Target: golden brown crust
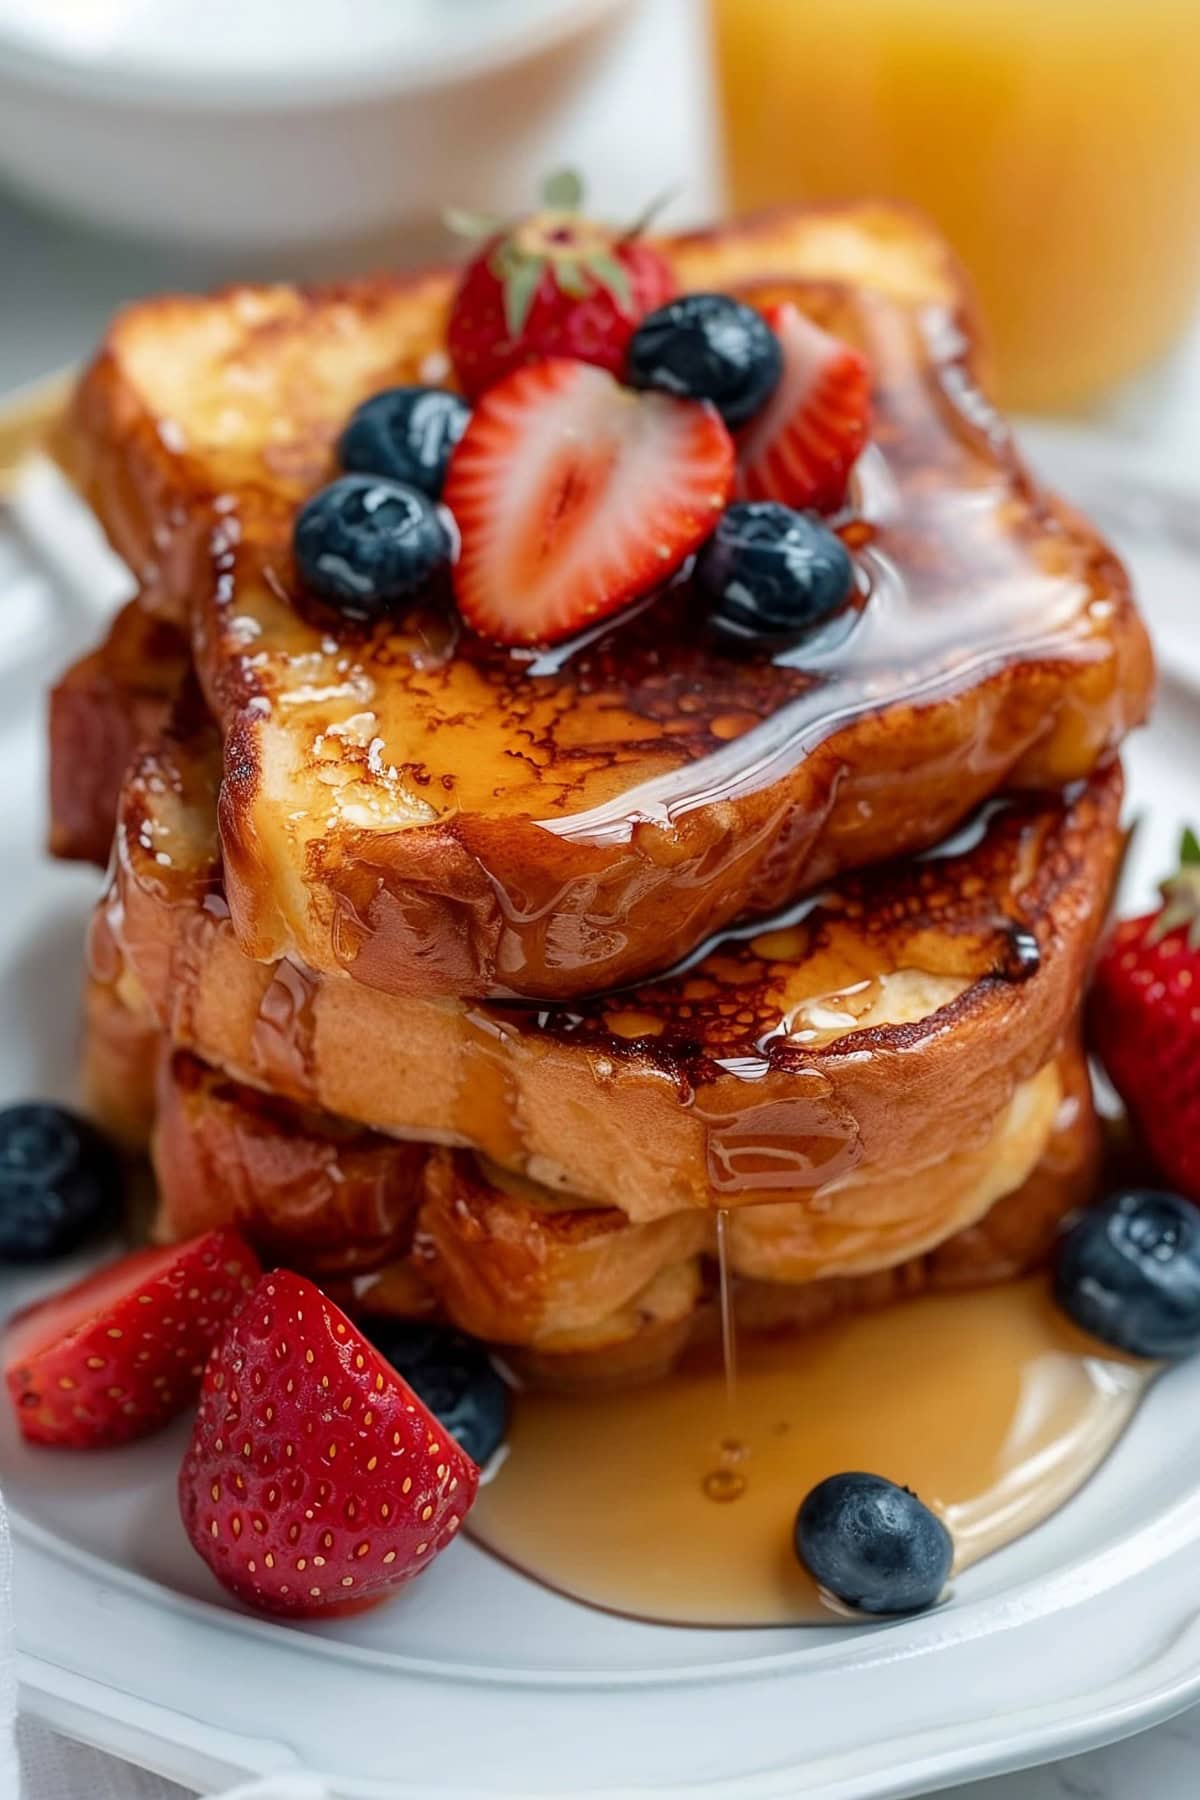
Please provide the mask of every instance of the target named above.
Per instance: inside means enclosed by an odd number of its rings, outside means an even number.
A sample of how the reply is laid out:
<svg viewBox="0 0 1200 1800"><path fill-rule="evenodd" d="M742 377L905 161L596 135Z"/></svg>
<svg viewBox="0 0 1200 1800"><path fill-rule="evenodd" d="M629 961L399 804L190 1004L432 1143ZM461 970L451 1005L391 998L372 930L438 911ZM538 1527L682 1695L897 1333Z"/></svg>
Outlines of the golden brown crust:
<svg viewBox="0 0 1200 1800"><path fill-rule="evenodd" d="M121 783L137 746L161 731L185 678L189 661L187 641L182 632L132 601L118 613L103 644L69 668L51 690L49 705L49 849L58 858L107 864Z"/></svg>
<svg viewBox="0 0 1200 1800"><path fill-rule="evenodd" d="M797 1283L739 1279L732 1290L738 1331L757 1333L815 1329L846 1314L898 1304L924 1293L968 1289L1014 1279L1039 1267L1049 1255L1065 1217L1094 1196L1100 1161L1100 1135L1083 1056L1074 1051L1061 1060L1066 1102L1042 1159L1023 1185L994 1204L982 1220L921 1256L870 1274ZM654 1288L625 1307L620 1336L598 1331L591 1343L505 1346L502 1354L516 1376L527 1384L562 1391L601 1391L661 1377L691 1343L719 1334L720 1325L711 1267L705 1300L689 1315L679 1317L653 1305Z"/></svg>
<svg viewBox="0 0 1200 1800"><path fill-rule="evenodd" d="M191 1237L221 1225L236 1225L267 1263L275 1260L318 1278L348 1275L375 1268L409 1253L427 1152L423 1145L400 1142L323 1115L317 1115L227 1079L183 1051L160 1056L152 1155L160 1192L159 1233L168 1240Z"/></svg>
<svg viewBox="0 0 1200 1800"><path fill-rule="evenodd" d="M699 1275L703 1257L711 1295L716 1240L711 1217L694 1211L638 1226L612 1208L586 1208L457 1153L397 1142L263 1095L176 1051L160 1058L153 1154L161 1191L157 1233L168 1240L231 1223L245 1231L264 1255L314 1275L351 1306L398 1316L425 1316L434 1306L457 1327L520 1354L523 1373L563 1381L657 1373L707 1321ZM965 1172L952 1166L927 1172L931 1183L946 1178L943 1236L933 1247L860 1275L811 1280L811 1267L776 1262L771 1280L734 1235L729 1248L739 1322L751 1330L819 1323L838 1312L889 1303L922 1292L1009 1279L1044 1259L1066 1210L1087 1200L1095 1180L1099 1143L1085 1061L1074 1047L1051 1070L1056 1101L1017 1182L964 1230L953 1229ZM122 1072L119 1009L105 1010L102 990L90 1010L92 1065L115 1056L113 1071ZM749 1226L786 1208L754 1208ZM982 1160L1003 1156L1004 1145L981 1146Z"/></svg>
<svg viewBox="0 0 1200 1800"><path fill-rule="evenodd" d="M942 244L906 212L880 207L781 215L668 244L685 285L751 286L759 299L787 294L870 351L876 375L877 435L860 471L859 521L847 529L873 592L854 631L810 668L714 655L685 586L542 673L453 633L435 612L366 636L333 621L297 594L288 545L295 503L330 472L330 443L355 402L388 381L413 376L440 344L448 278L366 282L335 290L235 290L214 300L150 302L119 319L78 393L61 452L122 550L157 594L190 602L197 665L228 742L220 813L227 897L242 944L257 957L289 953L383 991L566 997L636 979L690 951L711 929L749 910L769 911L840 871L932 843L999 785L1049 787L1087 774L1144 715L1153 678L1150 651L1119 564L1095 533L1036 489L975 386L973 313Z"/></svg>
<svg viewBox="0 0 1200 1800"><path fill-rule="evenodd" d="M428 1160L413 1259L450 1321L471 1334L497 1343L531 1345L565 1334L591 1330L628 1305L665 1268L691 1260L711 1247L711 1217L694 1209L635 1225L615 1207L582 1208L569 1196L556 1205L550 1191L530 1183L516 1183L467 1154L433 1151Z"/></svg>
<svg viewBox="0 0 1200 1800"><path fill-rule="evenodd" d="M152 1014L124 1004L113 987L89 979L85 986L82 1086L86 1109L124 1149L139 1154L147 1149L157 1108L156 1081L162 1046L162 1032Z"/></svg>
<svg viewBox="0 0 1200 1800"><path fill-rule="evenodd" d="M1112 765L1064 801L1009 803L992 814L982 839L952 855L891 866L848 879L795 924L726 942L680 976L560 1013L388 995L288 964L259 965L242 954L225 909L212 820L217 760L190 726L142 755L125 785L111 892L93 927L93 968L109 984L131 978L171 1040L246 1081L381 1130L475 1146L499 1164L610 1205L643 1222L695 1206L739 1205L784 1196L837 1200L854 1173L888 1169L898 1178L988 1137L1018 1087L1056 1055L1073 1019L1119 851L1120 768Z"/></svg>

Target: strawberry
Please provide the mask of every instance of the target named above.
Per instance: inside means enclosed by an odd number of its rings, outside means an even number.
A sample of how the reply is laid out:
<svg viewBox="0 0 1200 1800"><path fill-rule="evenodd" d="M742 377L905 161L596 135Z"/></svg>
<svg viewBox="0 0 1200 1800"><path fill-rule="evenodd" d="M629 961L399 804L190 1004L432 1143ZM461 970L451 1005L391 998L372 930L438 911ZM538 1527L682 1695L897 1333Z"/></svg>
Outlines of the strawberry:
<svg viewBox="0 0 1200 1800"><path fill-rule="evenodd" d="M1161 1174L1182 1194L1200 1203L1200 843L1190 830L1183 835L1180 872L1162 885L1163 904L1156 911L1119 922L1098 961L1089 1003L1089 1019L1094 1046Z"/></svg>
<svg viewBox="0 0 1200 1800"><path fill-rule="evenodd" d="M608 372L577 361L551 360L520 369L483 396L452 458L443 497L457 523L462 545L452 574L460 612L477 633L503 644L550 643L568 636L660 585L713 530L728 498L733 474L733 445L725 426L711 404L622 388Z"/></svg>
<svg viewBox="0 0 1200 1800"><path fill-rule="evenodd" d="M670 266L658 252L637 237L646 219L621 232L581 217L582 185L575 175L565 172L550 178L543 190L544 210L504 228L496 221L452 213L450 223L471 236L486 234L487 240L463 271L451 306L446 344L459 384L470 399L528 361L560 356L580 359L619 373L630 336L643 316L673 297L676 285Z"/></svg>
<svg viewBox="0 0 1200 1800"><path fill-rule="evenodd" d="M19 1314L10 1326L6 1347L6 1378L22 1433L30 1442L74 1448L100 1448L127 1442L159 1429L194 1400L210 1348L251 1287L260 1270L254 1254L234 1231L218 1230L180 1245L138 1251L100 1270L56 1296Z"/></svg>
<svg viewBox="0 0 1200 1800"><path fill-rule="evenodd" d="M429 1566L456 1533L476 1494L479 1470L397 1373L320 1290L299 1275L278 1271L263 1276L208 1364L195 1429L179 1478L179 1506L190 1541L220 1581L244 1602L261 1610L299 1617L327 1616L371 1605Z"/></svg>
<svg viewBox="0 0 1200 1800"><path fill-rule="evenodd" d="M737 489L738 498L775 500L798 510L834 511L844 503L851 468L868 440L870 419L870 375L867 361L856 349L827 334L791 302L766 307L764 315L781 343L784 364L782 378L764 410L739 438Z"/></svg>

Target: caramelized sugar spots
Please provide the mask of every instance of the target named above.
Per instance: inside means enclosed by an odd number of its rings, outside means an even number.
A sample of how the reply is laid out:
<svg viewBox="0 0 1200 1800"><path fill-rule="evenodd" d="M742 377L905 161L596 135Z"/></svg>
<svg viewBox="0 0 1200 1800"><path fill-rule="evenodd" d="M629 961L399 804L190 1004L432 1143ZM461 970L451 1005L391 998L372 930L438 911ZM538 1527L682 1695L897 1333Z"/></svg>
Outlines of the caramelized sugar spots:
<svg viewBox="0 0 1200 1800"><path fill-rule="evenodd" d="M819 1050L845 1032L923 1019L982 979L1022 982L1036 973L1040 958L1038 928L1058 883L1069 877L1074 841L1056 842L1069 801L1056 806L1041 797L989 803L937 850L843 875L834 889L802 900L774 918L726 928L678 966L649 982L551 1007L495 1003L489 1009L510 1031L625 1051L635 1041L640 1053L694 1086L727 1071L751 1081L776 1068L803 1071L805 1053ZM1093 822L1081 817L1080 832Z"/></svg>
<svg viewBox="0 0 1200 1800"><path fill-rule="evenodd" d="M1090 1475L1121 1434L1155 1370L1105 1352L1057 1313L1040 1278L963 1295L928 1297L791 1338L751 1339L739 1344L735 1439L727 1431L722 1357L717 1342L697 1350L674 1376L653 1386L602 1397L522 1395L515 1406L508 1459L480 1495L469 1524L475 1539L518 1568L569 1596L653 1622L743 1627L836 1622L793 1555L792 1528L798 1504L817 1480L840 1470L869 1469L908 1485L941 1513L955 1534L959 1569L1017 1537L1061 1505Z"/></svg>

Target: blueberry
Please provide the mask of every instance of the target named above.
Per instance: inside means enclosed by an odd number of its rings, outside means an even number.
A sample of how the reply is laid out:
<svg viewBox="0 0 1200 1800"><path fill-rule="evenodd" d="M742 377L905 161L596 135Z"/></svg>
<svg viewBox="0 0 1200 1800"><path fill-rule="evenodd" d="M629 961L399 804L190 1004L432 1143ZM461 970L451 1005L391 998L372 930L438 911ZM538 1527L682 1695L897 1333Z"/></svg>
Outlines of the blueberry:
<svg viewBox="0 0 1200 1800"><path fill-rule="evenodd" d="M953 1556L952 1538L944 1523L909 1490L879 1476L858 1472L833 1475L816 1486L802 1503L795 1522L795 1552L819 1584L848 1605L875 1614L908 1613L928 1607L939 1598L950 1572Z"/></svg>
<svg viewBox="0 0 1200 1800"><path fill-rule="evenodd" d="M35 1262L64 1255L96 1232L115 1223L119 1214L122 1182L119 1161L111 1146L91 1124L53 1103L16 1104L0 1113L0 1261Z"/></svg>
<svg viewBox="0 0 1200 1800"><path fill-rule="evenodd" d="M1101 1205L1082 1213L1060 1244L1055 1273L1055 1295L1060 1305L1076 1323L1103 1341L1139 1356L1176 1359L1200 1349L1200 1210L1173 1193L1150 1190L1119 1191Z"/></svg>
<svg viewBox="0 0 1200 1800"><path fill-rule="evenodd" d="M375 395L357 407L338 444L338 460L344 470L389 478L410 485L436 500L440 495L450 457L470 418L470 408L461 397L445 389L411 386L391 388Z"/></svg>
<svg viewBox="0 0 1200 1800"><path fill-rule="evenodd" d="M356 474L340 477L311 497L295 522L293 545L297 565L307 588L351 617L368 621L380 618L428 587L449 564L453 551L452 536L443 516L429 497L411 486L378 477Z"/></svg>
<svg viewBox="0 0 1200 1800"><path fill-rule="evenodd" d="M764 405L781 379L783 362L780 342L760 314L750 307L720 293L695 293L681 296L646 316L632 337L627 354L627 378L633 387L658 389L681 397L711 400L730 427L744 423Z"/></svg>
<svg viewBox="0 0 1200 1800"><path fill-rule="evenodd" d="M807 635L843 606L854 588L853 561L840 539L816 520L771 500L730 505L698 557L694 580L710 604L710 624L715 632L730 643L744 645L793 643Z"/></svg>
<svg viewBox="0 0 1200 1800"><path fill-rule="evenodd" d="M442 1327L399 1321L367 1322L363 1327L370 1339L477 1464L486 1464L505 1436L507 1412L507 1389L480 1343Z"/></svg>

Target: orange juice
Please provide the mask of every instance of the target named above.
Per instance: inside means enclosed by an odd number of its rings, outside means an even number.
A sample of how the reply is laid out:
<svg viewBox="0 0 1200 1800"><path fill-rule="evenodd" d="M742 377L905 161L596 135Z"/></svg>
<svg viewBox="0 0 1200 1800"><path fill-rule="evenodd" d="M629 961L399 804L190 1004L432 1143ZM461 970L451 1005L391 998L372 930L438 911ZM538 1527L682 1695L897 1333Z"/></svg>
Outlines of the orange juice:
<svg viewBox="0 0 1200 1800"><path fill-rule="evenodd" d="M1083 403L1162 353L1186 325L1200 289L1200 0L710 0L732 201L741 209L797 198L836 199L877 193L915 201L940 224L970 269L982 299L1002 399L1007 405L1050 409Z"/></svg>

